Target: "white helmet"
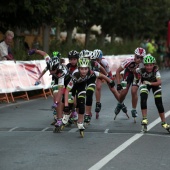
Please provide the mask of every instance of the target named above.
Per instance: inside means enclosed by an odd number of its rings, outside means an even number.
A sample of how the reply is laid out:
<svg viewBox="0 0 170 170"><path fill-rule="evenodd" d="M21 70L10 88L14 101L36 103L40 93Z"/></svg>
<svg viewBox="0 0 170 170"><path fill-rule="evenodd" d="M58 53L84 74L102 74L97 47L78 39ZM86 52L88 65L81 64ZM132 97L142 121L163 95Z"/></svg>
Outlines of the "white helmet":
<svg viewBox="0 0 170 170"><path fill-rule="evenodd" d="M91 53L90 59L92 60L96 60L97 58L96 52L94 51L92 52Z"/></svg>
<svg viewBox="0 0 170 170"><path fill-rule="evenodd" d="M97 49L93 51L96 53L96 58L97 58L101 59L103 55L102 51L100 49Z"/></svg>
<svg viewBox="0 0 170 170"><path fill-rule="evenodd" d="M144 49L140 47L136 48L134 52L136 55L144 57L146 54L146 53L145 49Z"/></svg>
<svg viewBox="0 0 170 170"><path fill-rule="evenodd" d="M79 55L80 58L90 58L92 52L88 50L82 50Z"/></svg>

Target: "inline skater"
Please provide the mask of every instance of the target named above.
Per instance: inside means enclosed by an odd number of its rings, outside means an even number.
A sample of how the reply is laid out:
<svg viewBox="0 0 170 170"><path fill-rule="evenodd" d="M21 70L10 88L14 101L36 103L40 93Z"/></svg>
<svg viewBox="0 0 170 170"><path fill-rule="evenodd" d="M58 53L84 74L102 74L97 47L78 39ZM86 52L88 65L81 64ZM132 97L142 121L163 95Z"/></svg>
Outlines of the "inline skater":
<svg viewBox="0 0 170 170"><path fill-rule="evenodd" d="M91 67L90 60L86 58L79 58L78 63L78 70L75 72L74 72L72 77L70 81L67 86L65 93L65 103L64 112L67 113L69 112L68 100L69 92L73 87L76 87L76 97L78 112L78 118L77 125L79 130L82 137L84 137L84 130L85 128L83 122L84 120L85 106L86 88L87 80L91 78L92 77L100 77L106 80L113 89L114 87L114 81L113 81L104 75L98 72L90 70L90 65Z"/></svg>
<svg viewBox="0 0 170 170"><path fill-rule="evenodd" d="M95 50L94 51L96 55L96 61L103 67L107 74L107 77L111 78L110 79L114 80L114 78L110 69L108 61L104 58L103 57L103 52L101 50L97 49ZM102 106L100 101L101 97L102 80L101 78L97 78L96 83L96 93L95 91L96 99L96 109L95 107L96 116L99 116L99 113L101 109L101 105ZM117 95L115 95L117 92L116 90L116 93L114 88L110 88L109 86L110 89L115 96L118 101L119 99Z"/></svg>
<svg viewBox="0 0 170 170"><path fill-rule="evenodd" d="M45 51L34 49L32 49L28 51L28 55L30 56L34 54L38 54L44 57L45 60L47 65L46 67L41 73L35 83L35 85L39 85L41 82L40 80L43 75L48 71L49 71L49 67L48 64L50 60L51 62L51 58L52 56L52 58L56 57L59 58L61 57L61 53L57 52L59 51L54 51L52 52L51 57L48 55ZM50 124L53 125L56 123L57 117L56 106L57 108L56 103L53 103L52 107L53 111L53 113L54 121ZM56 87L54 86L55 78L56 77L52 76L52 80L51 84L52 88L53 91L53 86ZM60 61L61 63L61 60Z"/></svg>
<svg viewBox="0 0 170 170"><path fill-rule="evenodd" d="M147 130L148 119L147 118L147 103L148 95L151 89L152 89L154 95L155 103L156 106L159 113L160 118L162 122L161 124L163 128L170 132L170 125L166 123L165 117L163 104L162 102L161 83L161 77L158 66L155 64L156 62L155 58L149 54L145 56L143 60L144 66L144 68L138 68L137 67L136 72L141 75L140 95L141 103L141 107L143 119L141 123L142 127L142 131L146 132Z"/></svg>
<svg viewBox="0 0 170 170"><path fill-rule="evenodd" d="M95 84L96 80L96 77L92 77L87 80L86 95L86 113L84 117L84 120L85 124L89 124L91 120L92 115L91 108L92 110L93 94L95 90L96 82ZM102 74L107 75L107 73L103 67L96 61L94 60L96 60L96 56L95 52L90 51L86 50L84 50L80 52L80 58L86 58L90 59L91 66L91 70L96 71L101 71ZM97 115L96 118L98 118Z"/></svg>
<svg viewBox="0 0 170 170"><path fill-rule="evenodd" d="M133 119L134 117L134 122L136 122L135 118L138 116L136 111L137 103L138 99L137 92L139 85L139 75L135 73L134 75L134 71L139 65L143 60L143 58L146 54L145 49L139 47L135 49L134 53L135 53L134 57L126 59L120 66L116 71L117 89L120 93L120 98L116 108L115 109L115 118L113 119L116 119L116 117L119 113L122 108L123 113L127 113L127 109L123 102L128 92L131 85L132 84L131 90L132 100L132 108L131 112ZM123 79L121 82L121 77L120 73L123 71L124 71Z"/></svg>
<svg viewBox="0 0 170 170"><path fill-rule="evenodd" d="M71 114L69 113L68 115L66 114L65 113L62 120L64 125L67 123L67 119L68 119L67 117L69 117L69 122L68 120L68 125L72 125L71 124L76 122L78 118L78 115L76 111L76 101L74 100L75 92L75 88L73 88L69 93L69 106ZM77 64L79 56L79 52L78 52L75 50L71 50L68 54L69 63L66 66L68 69L70 76L65 82L65 86L66 88L71 78L71 76L73 73L77 68ZM64 94L63 96L63 100L62 101L64 106ZM66 118L66 122L65 124L65 120Z"/></svg>

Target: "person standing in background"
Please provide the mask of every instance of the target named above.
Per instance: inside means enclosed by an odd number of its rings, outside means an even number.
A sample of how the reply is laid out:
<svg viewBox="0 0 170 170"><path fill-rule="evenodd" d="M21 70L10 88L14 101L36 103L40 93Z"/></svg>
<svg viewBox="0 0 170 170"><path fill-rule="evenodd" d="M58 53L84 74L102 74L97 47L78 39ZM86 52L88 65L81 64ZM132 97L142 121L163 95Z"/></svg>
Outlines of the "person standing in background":
<svg viewBox="0 0 170 170"><path fill-rule="evenodd" d="M5 34L4 39L0 44L0 61L9 60L14 60L14 62L16 62L11 52L11 50L10 46L12 42L14 37L14 33L12 31L8 30Z"/></svg>

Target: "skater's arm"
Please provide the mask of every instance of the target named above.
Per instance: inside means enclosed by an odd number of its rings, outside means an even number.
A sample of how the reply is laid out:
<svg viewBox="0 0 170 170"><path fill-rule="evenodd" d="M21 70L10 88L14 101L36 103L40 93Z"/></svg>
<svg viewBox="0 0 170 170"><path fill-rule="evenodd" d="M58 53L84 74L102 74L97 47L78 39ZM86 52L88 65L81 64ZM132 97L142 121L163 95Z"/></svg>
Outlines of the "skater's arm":
<svg viewBox="0 0 170 170"><path fill-rule="evenodd" d="M155 82L143 81L144 84L152 86L160 86L161 84L161 79L157 79L157 81Z"/></svg>

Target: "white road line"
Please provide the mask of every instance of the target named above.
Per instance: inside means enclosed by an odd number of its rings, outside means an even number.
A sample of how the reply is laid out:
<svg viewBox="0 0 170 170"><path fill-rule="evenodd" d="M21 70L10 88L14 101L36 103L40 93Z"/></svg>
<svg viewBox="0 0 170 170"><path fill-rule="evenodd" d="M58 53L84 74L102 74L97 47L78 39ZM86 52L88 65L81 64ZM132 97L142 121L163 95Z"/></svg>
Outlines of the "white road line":
<svg viewBox="0 0 170 170"><path fill-rule="evenodd" d="M46 130L50 128L48 127L47 127L43 129L42 132L46 131Z"/></svg>
<svg viewBox="0 0 170 170"><path fill-rule="evenodd" d="M103 132L105 133L108 133L109 129L107 129Z"/></svg>
<svg viewBox="0 0 170 170"><path fill-rule="evenodd" d="M15 127L11 129L7 132L12 132L14 130L18 128L19 127Z"/></svg>
<svg viewBox="0 0 170 170"><path fill-rule="evenodd" d="M70 133L75 133L78 129L79 128L74 128L68 131Z"/></svg>
<svg viewBox="0 0 170 170"><path fill-rule="evenodd" d="M145 134L141 133L140 134L136 134L122 144L111 152L98 162L87 170L98 170L102 168L104 166L111 160L124 150L129 146L135 141L142 137ZM152 129L155 126L159 123L161 122L160 118L158 118L150 124L148 126L148 130ZM165 117L168 117L170 115L170 111L169 111L165 113Z"/></svg>

